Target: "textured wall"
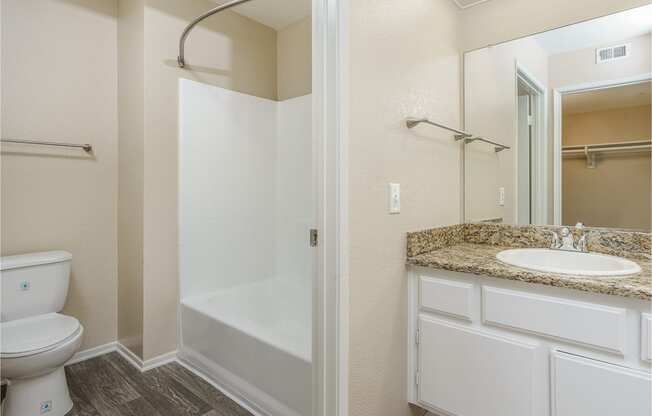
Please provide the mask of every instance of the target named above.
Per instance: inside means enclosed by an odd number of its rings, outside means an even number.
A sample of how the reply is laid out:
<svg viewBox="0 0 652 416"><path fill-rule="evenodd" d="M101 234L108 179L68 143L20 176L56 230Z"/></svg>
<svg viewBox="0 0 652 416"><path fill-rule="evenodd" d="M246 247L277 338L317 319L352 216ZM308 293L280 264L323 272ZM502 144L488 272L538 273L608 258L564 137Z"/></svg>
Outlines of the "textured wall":
<svg viewBox="0 0 652 416"><path fill-rule="evenodd" d="M407 281L405 277L405 232L455 223L460 221L460 147L448 132L427 126L408 131L404 125L404 117L425 115L458 128L460 120L460 62L458 36L458 11L452 1L412 0L363 0L351 2L350 41L350 116L348 180L349 184L350 286L350 416L398 416L410 414L406 396ZM400 182L402 187L402 214L388 215L387 182Z"/></svg>

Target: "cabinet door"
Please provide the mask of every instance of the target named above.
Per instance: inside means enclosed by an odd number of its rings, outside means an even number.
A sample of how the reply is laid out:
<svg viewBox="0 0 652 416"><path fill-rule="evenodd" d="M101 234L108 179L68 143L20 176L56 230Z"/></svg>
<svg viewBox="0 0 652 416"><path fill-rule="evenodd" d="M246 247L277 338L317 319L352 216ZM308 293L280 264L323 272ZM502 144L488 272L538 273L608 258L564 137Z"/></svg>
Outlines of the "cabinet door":
<svg viewBox="0 0 652 416"><path fill-rule="evenodd" d="M631 369L561 352L555 351L552 355L552 416L650 416L652 412L652 401L650 393L652 389L652 381L650 373Z"/></svg>
<svg viewBox="0 0 652 416"><path fill-rule="evenodd" d="M419 320L420 341L419 351L418 399L423 404L448 415L471 416L527 416L542 415L547 412L544 384L546 380L543 361L536 345L532 345L482 332L472 328L421 316Z"/></svg>

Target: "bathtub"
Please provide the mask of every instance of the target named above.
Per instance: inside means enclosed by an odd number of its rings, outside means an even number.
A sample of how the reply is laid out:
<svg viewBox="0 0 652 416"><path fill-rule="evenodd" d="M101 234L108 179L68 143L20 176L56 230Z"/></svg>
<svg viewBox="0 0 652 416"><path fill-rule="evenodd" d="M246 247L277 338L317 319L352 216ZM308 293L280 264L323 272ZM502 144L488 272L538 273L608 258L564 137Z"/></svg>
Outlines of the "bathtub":
<svg viewBox="0 0 652 416"><path fill-rule="evenodd" d="M287 279L275 278L186 298L181 300L181 342L179 356L182 361L204 375L259 414L273 416L307 416L311 414L312 373L311 360L311 295L309 287L298 287Z"/></svg>

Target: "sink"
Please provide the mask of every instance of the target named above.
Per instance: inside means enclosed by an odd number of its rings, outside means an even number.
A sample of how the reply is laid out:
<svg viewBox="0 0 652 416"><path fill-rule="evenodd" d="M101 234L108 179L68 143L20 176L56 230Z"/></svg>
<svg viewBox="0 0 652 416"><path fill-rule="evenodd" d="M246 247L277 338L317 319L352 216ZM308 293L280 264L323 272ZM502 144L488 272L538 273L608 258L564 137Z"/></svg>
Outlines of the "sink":
<svg viewBox="0 0 652 416"><path fill-rule="evenodd" d="M586 276L600 276L604 277L623 276L639 273L641 269L639 265L634 262L623 258L601 254L537 248L526 248L524 249L510 249L499 252L496 256L498 260L510 265L531 270L550 273Z"/></svg>

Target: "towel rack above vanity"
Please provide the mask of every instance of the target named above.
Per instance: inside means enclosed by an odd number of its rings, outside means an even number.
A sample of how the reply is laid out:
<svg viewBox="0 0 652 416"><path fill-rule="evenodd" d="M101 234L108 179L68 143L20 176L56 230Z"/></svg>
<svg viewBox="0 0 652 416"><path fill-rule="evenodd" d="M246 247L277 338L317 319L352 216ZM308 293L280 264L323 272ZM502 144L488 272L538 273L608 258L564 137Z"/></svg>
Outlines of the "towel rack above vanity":
<svg viewBox="0 0 652 416"><path fill-rule="evenodd" d="M411 129L422 123L427 124L447 130L455 133L455 141L464 140L464 145L476 141L480 141L494 146L494 150L496 153L510 149L510 147L485 138L460 130L435 122L425 118L406 118L406 126Z"/></svg>

